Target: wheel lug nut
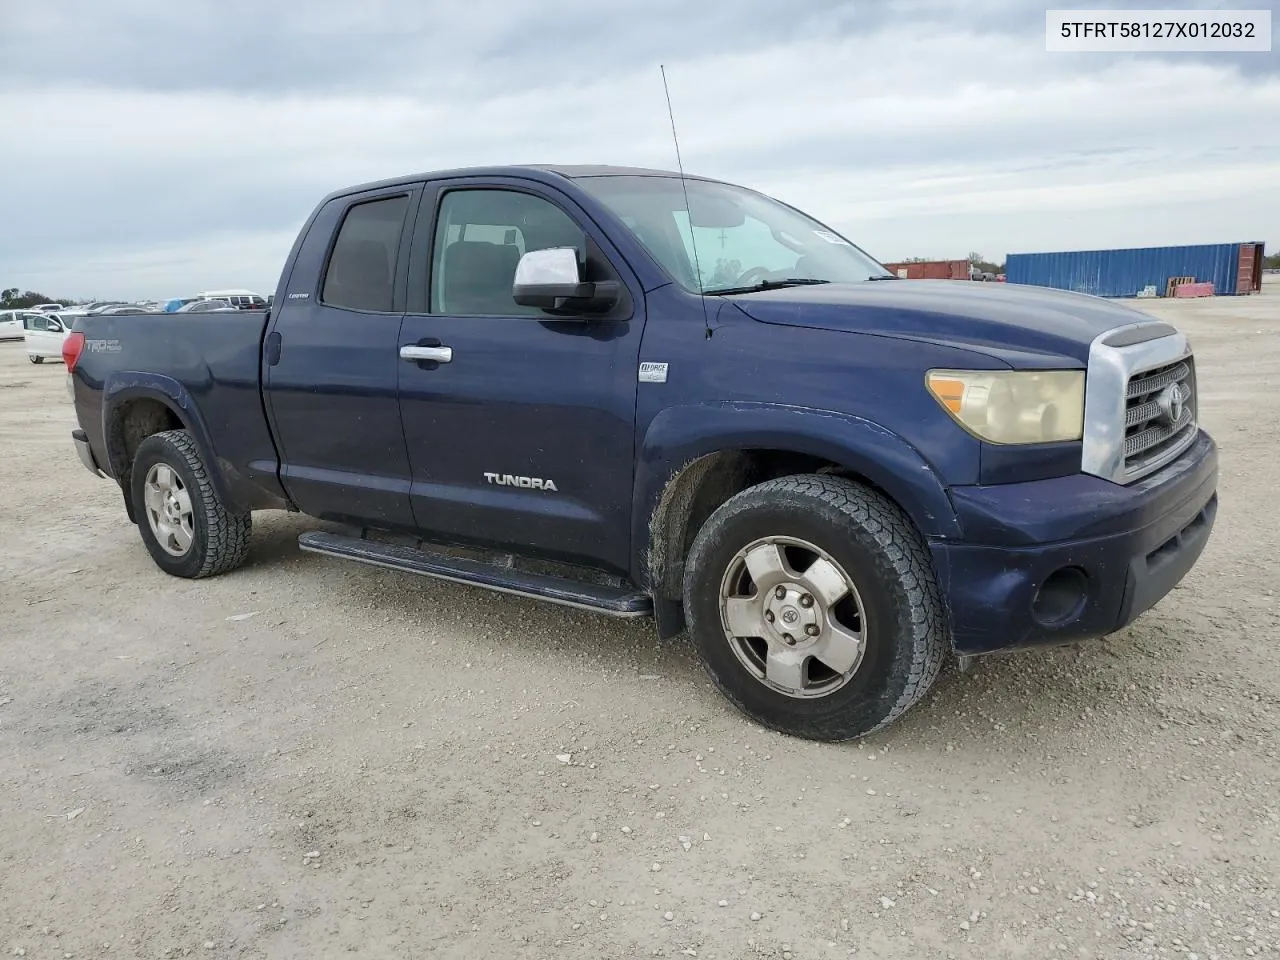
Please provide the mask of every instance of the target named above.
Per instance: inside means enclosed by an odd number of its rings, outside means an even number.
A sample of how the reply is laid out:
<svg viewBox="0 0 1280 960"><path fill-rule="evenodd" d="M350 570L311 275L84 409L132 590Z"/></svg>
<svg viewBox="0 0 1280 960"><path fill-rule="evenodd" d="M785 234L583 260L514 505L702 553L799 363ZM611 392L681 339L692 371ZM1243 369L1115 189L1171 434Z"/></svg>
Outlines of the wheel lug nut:
<svg viewBox="0 0 1280 960"><path fill-rule="evenodd" d="M765 617L766 621L770 623L774 622L775 616L772 611L765 611Z"/></svg>
<svg viewBox="0 0 1280 960"><path fill-rule="evenodd" d="M794 638L791 634L784 634L784 641L789 645L795 645L796 642Z"/></svg>
<svg viewBox="0 0 1280 960"><path fill-rule="evenodd" d="M800 602L801 606L808 608L813 606L814 600L810 594L803 594L800 598Z"/></svg>
<svg viewBox="0 0 1280 960"><path fill-rule="evenodd" d="M814 624L808 624L805 629L806 634L811 637L817 636L819 632L819 628Z"/></svg>
<svg viewBox="0 0 1280 960"><path fill-rule="evenodd" d="M780 585L775 589L775 597L780 600L786 597L786 588Z"/></svg>

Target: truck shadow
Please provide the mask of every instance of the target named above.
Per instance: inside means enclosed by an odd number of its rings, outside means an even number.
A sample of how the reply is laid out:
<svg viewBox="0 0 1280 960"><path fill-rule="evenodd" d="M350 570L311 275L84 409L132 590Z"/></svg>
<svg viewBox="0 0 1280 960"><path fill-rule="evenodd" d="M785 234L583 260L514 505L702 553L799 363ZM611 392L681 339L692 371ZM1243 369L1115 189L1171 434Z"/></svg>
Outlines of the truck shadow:
<svg viewBox="0 0 1280 960"><path fill-rule="evenodd" d="M250 558L245 571L265 572L285 568L308 571L309 576L324 577L336 602L375 609L400 625L420 624L481 632L488 636L499 636L515 657L531 652L543 656L559 653L587 670L618 669L625 665L645 677L660 675L665 679L694 687L711 686L684 635L663 642L657 638L651 618L623 619L424 576L383 569L303 552L297 546L298 535L313 530L340 531L340 527L297 514L256 515Z"/></svg>
<svg viewBox="0 0 1280 960"><path fill-rule="evenodd" d="M412 662L425 636L444 644L492 645L505 660L524 661L580 684L598 684L603 676L619 681L655 680L652 696L732 725L747 722L710 682L685 635L660 642L649 619L625 620L426 577L355 564L301 552L295 540L307 530L338 529L306 517L278 514L257 522L248 571L272 575L282 567L320 581L334 605L377 612L372 634L385 630L387 643L405 643L406 662ZM1134 737L1146 738L1166 720L1160 691L1167 678L1157 666L1179 656L1181 630L1173 628L1159 611L1110 639L978 658L963 674L949 658L935 686L916 706L883 731L831 749L889 748L931 753L958 749L996 754L1023 750L1030 756L1061 750L1081 750L1088 737L1121 727Z"/></svg>

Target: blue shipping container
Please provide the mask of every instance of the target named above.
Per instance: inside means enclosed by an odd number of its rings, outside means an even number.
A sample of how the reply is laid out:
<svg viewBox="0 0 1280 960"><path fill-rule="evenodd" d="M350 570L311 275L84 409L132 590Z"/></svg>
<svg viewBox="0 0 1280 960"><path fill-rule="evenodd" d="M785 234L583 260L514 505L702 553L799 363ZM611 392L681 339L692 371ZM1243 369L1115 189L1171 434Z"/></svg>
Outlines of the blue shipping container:
<svg viewBox="0 0 1280 960"><path fill-rule="evenodd" d="M1198 282L1213 282L1215 295L1234 295L1236 291L1240 243L1225 244L1061 252L1011 254L1006 257L1006 282L1050 287L1105 297L1134 297L1148 285L1155 287L1157 296L1165 296L1168 278L1190 276Z"/></svg>

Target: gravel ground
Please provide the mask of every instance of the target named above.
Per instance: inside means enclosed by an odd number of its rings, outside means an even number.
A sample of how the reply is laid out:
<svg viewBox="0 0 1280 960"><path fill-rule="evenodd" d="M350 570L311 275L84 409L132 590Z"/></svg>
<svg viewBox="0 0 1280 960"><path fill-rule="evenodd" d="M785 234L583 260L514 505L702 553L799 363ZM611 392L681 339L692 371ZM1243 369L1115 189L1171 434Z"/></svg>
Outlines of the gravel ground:
<svg viewBox="0 0 1280 960"><path fill-rule="evenodd" d="M295 536L317 524L298 516L258 515L250 565L231 575L197 583L168 578L153 567L112 485L83 471L68 440L73 423L61 364L28 365L20 344L0 344L0 817L0 956L67 957L567 957L837 958L1264 957L1280 953L1278 729L1280 722L1280 529L1274 509L1280 431L1280 284L1258 297L1141 304L1189 332L1198 350L1204 421L1222 444L1221 511L1207 554L1181 587L1130 628L1104 642L984 659L967 675L948 670L929 698L890 729L853 745L817 745L765 732L740 717L711 688L682 640L660 645L647 627L298 553Z"/></svg>

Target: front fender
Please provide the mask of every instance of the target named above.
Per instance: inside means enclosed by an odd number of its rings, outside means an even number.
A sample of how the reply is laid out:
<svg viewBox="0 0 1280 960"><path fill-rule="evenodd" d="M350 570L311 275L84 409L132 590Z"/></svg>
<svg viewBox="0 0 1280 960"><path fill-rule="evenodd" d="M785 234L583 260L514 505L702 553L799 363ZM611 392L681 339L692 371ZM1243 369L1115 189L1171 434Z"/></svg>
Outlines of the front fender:
<svg viewBox="0 0 1280 960"><path fill-rule="evenodd" d="M713 453L738 450L777 450L823 458L865 478L898 503L925 537L951 539L961 536L961 527L946 488L936 471L909 442L878 424L856 416L823 409L762 402L729 401L717 403L669 407L654 417L645 433L638 458L633 499L633 574L647 583L651 521L669 482L691 462Z"/></svg>
<svg viewBox="0 0 1280 960"><path fill-rule="evenodd" d="M232 496L227 484L225 466L219 459L207 425L187 388L174 378L156 373L132 371L119 371L109 375L103 387L102 423L103 435L113 475L118 479L124 477L128 466L123 449L119 449L121 431L115 430L127 402L143 399L155 400L170 410L193 437L209 470L210 479L219 498L232 509L244 509L244 505Z"/></svg>

